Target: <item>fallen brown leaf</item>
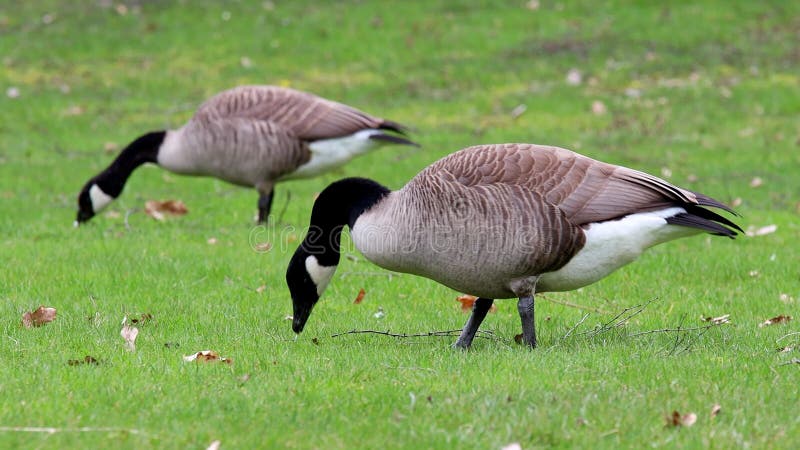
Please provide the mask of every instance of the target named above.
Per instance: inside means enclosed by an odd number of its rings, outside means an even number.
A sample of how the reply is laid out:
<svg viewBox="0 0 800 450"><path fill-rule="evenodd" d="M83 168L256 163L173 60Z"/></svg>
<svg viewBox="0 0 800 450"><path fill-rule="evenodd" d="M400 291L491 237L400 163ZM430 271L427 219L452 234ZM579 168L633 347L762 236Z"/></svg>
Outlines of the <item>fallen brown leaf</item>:
<svg viewBox="0 0 800 450"><path fill-rule="evenodd" d="M598 115L602 115L606 113L607 112L607 108L605 104L601 101L597 100L592 103L591 108L593 114Z"/></svg>
<svg viewBox="0 0 800 450"><path fill-rule="evenodd" d="M188 211L186 206L181 200L174 200L158 201L150 200L145 203L145 213L156 220L163 221L168 215L173 216L185 215Z"/></svg>
<svg viewBox="0 0 800 450"><path fill-rule="evenodd" d="M256 288L256 292L259 293L263 293L266 289L266 285L260 285L260 286Z"/></svg>
<svg viewBox="0 0 800 450"><path fill-rule="evenodd" d="M780 324L785 324L792 320L792 316L784 315L781 315L774 317L763 322L758 326L761 327L773 325Z"/></svg>
<svg viewBox="0 0 800 450"><path fill-rule="evenodd" d="M198 363L220 362L228 364L232 364L232 358L227 358L221 357L217 352L210 350L206 350L204 351L200 351L190 355L184 356L183 361L190 362L194 361Z"/></svg>
<svg viewBox="0 0 800 450"><path fill-rule="evenodd" d="M719 325L727 323L730 323L729 316L731 315L727 314L717 317L704 317L700 319L705 322L710 322L715 325Z"/></svg>
<svg viewBox="0 0 800 450"><path fill-rule="evenodd" d="M763 185L763 180L759 177L755 177L753 178L752 178L749 184L750 187L755 188L759 187Z"/></svg>
<svg viewBox="0 0 800 450"><path fill-rule="evenodd" d="M127 323L128 320L127 315L123 320L122 324L122 328L120 332L120 336L124 339L126 348L127 350L132 352L135 351L135 341L139 333L139 329L135 327L131 326Z"/></svg>
<svg viewBox="0 0 800 450"><path fill-rule="evenodd" d="M56 309L51 307L40 306L34 311L24 313L22 317L22 325L26 328L39 327L45 324L53 321L56 317Z"/></svg>
<svg viewBox="0 0 800 450"><path fill-rule="evenodd" d="M455 299L461 303L461 311L466 313L471 311L478 297L466 294L462 294ZM498 310L493 302L489 310L490 313L494 313Z"/></svg>
<svg viewBox="0 0 800 450"><path fill-rule="evenodd" d="M697 419L697 415L694 413L689 413L682 416L676 409L672 414L665 417L667 426L675 427L682 426L686 427L690 427L694 425Z"/></svg>
<svg viewBox="0 0 800 450"><path fill-rule="evenodd" d="M272 244L269 242L262 242L255 245L255 250L258 252L267 252L272 248Z"/></svg>
<svg viewBox="0 0 800 450"><path fill-rule="evenodd" d="M745 234L750 237L761 236L771 234L776 232L778 227L774 224L770 224L772 225L768 225L760 227L751 226L746 230Z"/></svg>
<svg viewBox="0 0 800 450"><path fill-rule="evenodd" d="M138 317L133 317L129 319L132 324L138 324L143 325L153 319L153 318L152 314L148 313L143 313Z"/></svg>
<svg viewBox="0 0 800 450"><path fill-rule="evenodd" d="M359 292L353 303L356 304L360 304L363 300L365 296L365 291L362 287L359 291Z"/></svg>
<svg viewBox="0 0 800 450"><path fill-rule="evenodd" d="M710 416L712 417L712 418L717 416L721 411L721 405L717 404L714 404L711 410Z"/></svg>
<svg viewBox="0 0 800 450"><path fill-rule="evenodd" d="M86 364L91 364L98 365L99 361L95 358L89 355L88 355L81 359L76 359L68 360L68 365L73 366L81 365Z"/></svg>

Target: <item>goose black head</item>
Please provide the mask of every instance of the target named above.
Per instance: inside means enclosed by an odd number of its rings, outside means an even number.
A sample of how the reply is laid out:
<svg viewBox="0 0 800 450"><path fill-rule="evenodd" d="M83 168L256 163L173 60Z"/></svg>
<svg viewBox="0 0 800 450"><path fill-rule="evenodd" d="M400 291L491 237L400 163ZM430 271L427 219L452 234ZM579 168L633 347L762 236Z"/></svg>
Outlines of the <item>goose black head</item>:
<svg viewBox="0 0 800 450"><path fill-rule="evenodd" d="M360 178L347 178L333 183L320 193L313 206L308 233L294 254L287 269L286 278L293 302L293 320L292 327L295 333L301 333L314 307L330 281L339 263L341 232L345 226L352 227L360 215L378 202L390 192L387 188L371 180Z"/></svg>
<svg viewBox="0 0 800 450"><path fill-rule="evenodd" d="M296 251L287 269L286 278L293 302L293 317L292 328L295 333L301 333L314 307L330 281L337 267L339 253L335 252L335 261L325 261L331 265L322 264L318 258L307 250L305 245L301 245Z"/></svg>
<svg viewBox="0 0 800 450"><path fill-rule="evenodd" d="M120 196L127 180L131 174L136 168L145 163L156 163L158 151L166 136L167 131L156 131L141 136L129 144L108 167L87 182L82 189L78 197L78 211L75 223L75 227L89 220L106 207L114 200Z"/></svg>
<svg viewBox="0 0 800 450"><path fill-rule="evenodd" d="M89 220L111 203L116 198L105 191L92 179L85 185L79 194L78 199L78 210L75 223L76 226Z"/></svg>

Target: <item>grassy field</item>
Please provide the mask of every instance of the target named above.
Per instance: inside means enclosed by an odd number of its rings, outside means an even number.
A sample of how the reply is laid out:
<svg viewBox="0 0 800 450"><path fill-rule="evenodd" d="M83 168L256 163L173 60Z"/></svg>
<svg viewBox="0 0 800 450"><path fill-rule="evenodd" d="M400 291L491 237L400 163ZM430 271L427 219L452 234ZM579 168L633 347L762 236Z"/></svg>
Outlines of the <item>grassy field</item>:
<svg viewBox="0 0 800 450"><path fill-rule="evenodd" d="M800 3L735 1L660 2L442 1L369 2L59 1L37 0L0 5L0 448L204 448L217 439L223 448L499 448L517 442L524 448L797 448L800 444L800 363L799 317L787 324L758 327L771 316L797 315L800 296ZM296 341L285 316L292 312L283 272L308 220L314 195L340 176L365 175L397 189L428 163L469 144L529 141L564 146L596 158L644 170L738 206L743 228L777 225L776 233L733 240L700 236L657 247L633 265L582 291L539 296L536 309L540 348L531 352L513 342L519 328L515 301L499 301L483 326L494 338L477 339L470 353L450 349L455 337L397 338L366 334L332 335L356 329L412 334L461 328L466 319L453 292L431 281L382 271L351 249L303 333ZM149 166L136 171L119 201L85 227L72 229L77 191L129 141L147 131L181 125L205 97L236 84L281 84L314 92L410 125L423 149L388 148L353 162L339 173L278 186L275 210L287 209L279 225L254 227L256 193L210 179L183 178ZM188 215L158 223L142 212L150 199L180 199L188 205ZM57 320L40 328L22 328L21 315L41 304L58 308ZM145 315L134 352L127 351L119 334L121 318ZM234 360L232 364L187 364L181 357L208 348ZM706 330L633 334L668 328L705 326L700 317L730 314L731 323ZM673 412L698 415L694 426L667 427L665 417ZM597 328L630 307L648 305L617 328ZM90 354L98 364L68 364ZM361 305L352 303L361 288L367 292ZM267 242L271 251L256 251L256 244Z"/></svg>

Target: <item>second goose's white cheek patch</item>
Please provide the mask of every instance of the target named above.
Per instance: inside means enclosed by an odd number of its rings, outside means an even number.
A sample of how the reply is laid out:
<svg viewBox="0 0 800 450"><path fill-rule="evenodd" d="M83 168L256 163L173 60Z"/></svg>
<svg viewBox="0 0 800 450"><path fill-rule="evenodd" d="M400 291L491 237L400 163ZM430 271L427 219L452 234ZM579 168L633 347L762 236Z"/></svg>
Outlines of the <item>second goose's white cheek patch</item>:
<svg viewBox="0 0 800 450"><path fill-rule="evenodd" d="M305 267L316 287L317 294L319 297L323 293L330 281L336 269L337 265L329 266L324 266L320 265L316 257L312 255L306 258L305 263Z"/></svg>
<svg viewBox="0 0 800 450"><path fill-rule="evenodd" d="M89 194L93 209L95 213L97 213L104 209L109 204L114 200L114 198L102 191L102 190L97 184L93 184L89 190Z"/></svg>

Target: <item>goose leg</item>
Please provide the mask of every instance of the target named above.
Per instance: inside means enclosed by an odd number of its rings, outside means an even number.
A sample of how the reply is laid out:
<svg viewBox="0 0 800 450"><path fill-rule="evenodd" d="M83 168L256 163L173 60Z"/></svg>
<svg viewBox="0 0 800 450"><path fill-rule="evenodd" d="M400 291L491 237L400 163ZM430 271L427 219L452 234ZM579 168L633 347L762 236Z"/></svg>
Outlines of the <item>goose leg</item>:
<svg viewBox="0 0 800 450"><path fill-rule="evenodd" d="M457 348L467 349L470 347L479 327L493 303L493 299L481 298L477 298L473 306L473 310L458 339L453 346Z"/></svg>
<svg viewBox="0 0 800 450"><path fill-rule="evenodd" d="M274 189L271 189L267 192L259 190L258 211L258 224L266 224L271 208L274 193Z"/></svg>
<svg viewBox="0 0 800 450"><path fill-rule="evenodd" d="M523 333L523 343L532 348L536 348L536 341L534 315L534 300L532 295L528 296L519 297L518 306L518 310L521 321Z"/></svg>

